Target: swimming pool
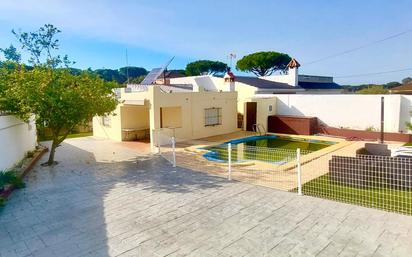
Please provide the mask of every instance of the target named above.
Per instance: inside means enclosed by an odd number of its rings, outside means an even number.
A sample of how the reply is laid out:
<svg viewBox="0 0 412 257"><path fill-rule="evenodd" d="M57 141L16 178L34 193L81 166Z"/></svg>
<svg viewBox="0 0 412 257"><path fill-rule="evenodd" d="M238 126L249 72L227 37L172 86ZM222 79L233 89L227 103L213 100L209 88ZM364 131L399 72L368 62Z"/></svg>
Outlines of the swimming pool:
<svg viewBox="0 0 412 257"><path fill-rule="evenodd" d="M257 160L279 164L292 160L296 157L296 150L300 147L302 155L328 147L336 143L331 141L325 141L301 138L272 135L267 135L263 136L253 136L229 141L219 145L201 148L208 151L202 156L210 161L221 162L227 162L228 158L228 143L231 143L232 149L231 154L232 162L244 162L252 160Z"/></svg>

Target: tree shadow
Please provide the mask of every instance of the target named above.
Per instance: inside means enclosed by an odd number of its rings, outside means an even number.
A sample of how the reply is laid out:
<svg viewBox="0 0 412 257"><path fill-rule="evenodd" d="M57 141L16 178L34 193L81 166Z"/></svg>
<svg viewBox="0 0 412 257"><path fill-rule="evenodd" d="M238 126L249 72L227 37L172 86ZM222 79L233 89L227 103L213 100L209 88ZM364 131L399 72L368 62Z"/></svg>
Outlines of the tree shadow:
<svg viewBox="0 0 412 257"><path fill-rule="evenodd" d="M18 251L17 246L36 256L85 256L89 254L100 256L111 256L121 253L124 249L118 246L116 239L129 230L125 226L135 222L129 218L125 210L130 211L135 210L145 200L138 198L139 194L165 197L194 192L212 188L218 188L225 184L230 182L222 178L181 168L173 168L169 162L159 156L153 155L142 155L129 149L116 145L113 142L91 138L66 140L56 153L57 166L43 167L38 163L26 179L27 187L20 191L15 192L0 215L0 228L5 234L0 243L0 248ZM39 163L44 162L48 156L43 156Z"/></svg>

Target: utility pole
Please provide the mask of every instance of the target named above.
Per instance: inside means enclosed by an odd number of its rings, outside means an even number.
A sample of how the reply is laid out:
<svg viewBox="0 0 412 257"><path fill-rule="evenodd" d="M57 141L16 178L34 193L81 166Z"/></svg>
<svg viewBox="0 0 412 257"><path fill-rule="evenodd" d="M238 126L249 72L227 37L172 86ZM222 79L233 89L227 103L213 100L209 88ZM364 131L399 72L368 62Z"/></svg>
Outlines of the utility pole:
<svg viewBox="0 0 412 257"><path fill-rule="evenodd" d="M128 68L129 70L128 57L128 52L126 47L126 53L125 51L126 59L126 70L127 84L129 84L129 75Z"/></svg>
<svg viewBox="0 0 412 257"><path fill-rule="evenodd" d="M380 143L384 143L384 98L382 95L381 100L381 121L380 138Z"/></svg>

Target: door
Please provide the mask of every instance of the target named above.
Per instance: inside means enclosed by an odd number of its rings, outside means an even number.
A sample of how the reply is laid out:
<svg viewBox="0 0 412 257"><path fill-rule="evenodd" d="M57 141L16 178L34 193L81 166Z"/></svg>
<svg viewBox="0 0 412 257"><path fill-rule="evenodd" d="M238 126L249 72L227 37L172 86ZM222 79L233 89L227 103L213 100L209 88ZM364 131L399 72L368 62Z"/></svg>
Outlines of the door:
<svg viewBox="0 0 412 257"><path fill-rule="evenodd" d="M253 131L253 128L256 123L257 105L257 103L255 102L247 102L246 105L246 130L249 131Z"/></svg>

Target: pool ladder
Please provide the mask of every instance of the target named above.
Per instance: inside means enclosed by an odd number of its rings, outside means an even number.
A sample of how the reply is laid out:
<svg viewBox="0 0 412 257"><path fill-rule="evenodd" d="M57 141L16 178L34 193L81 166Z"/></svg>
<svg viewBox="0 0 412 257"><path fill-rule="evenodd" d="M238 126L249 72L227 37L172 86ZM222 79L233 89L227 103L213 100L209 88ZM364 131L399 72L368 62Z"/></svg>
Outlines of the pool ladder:
<svg viewBox="0 0 412 257"><path fill-rule="evenodd" d="M266 131L263 125L259 124L254 124L252 128L254 132L259 134L259 136L266 135Z"/></svg>

